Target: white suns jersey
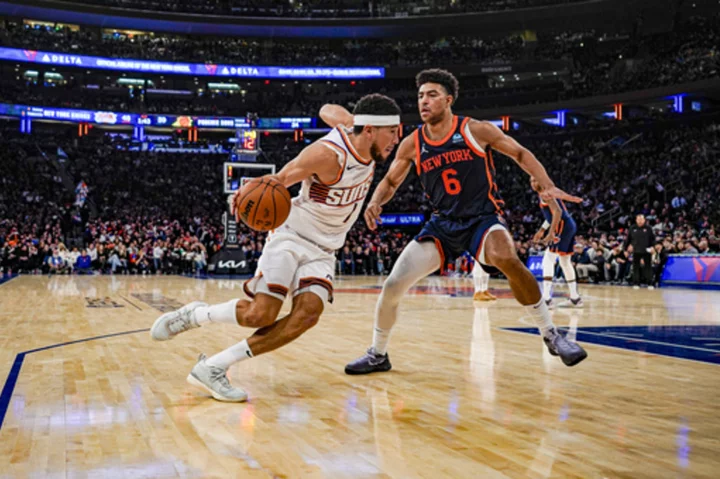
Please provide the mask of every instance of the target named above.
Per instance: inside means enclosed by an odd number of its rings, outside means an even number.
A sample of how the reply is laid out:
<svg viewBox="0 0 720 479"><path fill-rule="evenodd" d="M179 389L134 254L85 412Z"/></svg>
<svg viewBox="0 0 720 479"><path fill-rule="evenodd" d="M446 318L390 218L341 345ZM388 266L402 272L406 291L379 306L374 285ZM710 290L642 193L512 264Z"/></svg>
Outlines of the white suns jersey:
<svg viewBox="0 0 720 479"><path fill-rule="evenodd" d="M285 225L302 237L326 249L335 250L343 247L347 233L353 225L361 212L372 183L374 172L374 162L363 158L358 154L344 130L336 128L318 141L327 148L336 153L338 162L341 168L337 178L331 183L325 184L314 177L304 180L302 184L300 194L292 200L292 208Z"/></svg>

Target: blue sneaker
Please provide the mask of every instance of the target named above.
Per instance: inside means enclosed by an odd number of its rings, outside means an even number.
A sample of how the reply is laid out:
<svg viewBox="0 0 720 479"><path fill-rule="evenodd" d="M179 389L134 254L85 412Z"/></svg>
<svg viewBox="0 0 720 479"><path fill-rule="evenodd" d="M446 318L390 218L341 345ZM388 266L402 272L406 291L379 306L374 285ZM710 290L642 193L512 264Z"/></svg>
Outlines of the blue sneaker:
<svg viewBox="0 0 720 479"><path fill-rule="evenodd" d="M392 367L387 353L383 355L377 354L372 347L368 349L366 354L358 359L345 366L345 373L349 375L361 375L376 372L384 372L389 371Z"/></svg>
<svg viewBox="0 0 720 479"><path fill-rule="evenodd" d="M576 343L568 340L559 332L555 330L551 337L543 337L543 340L548 349L550 354L554 356L560 356L561 359L566 366L573 366L584 360L587 356L587 352L580 346Z"/></svg>

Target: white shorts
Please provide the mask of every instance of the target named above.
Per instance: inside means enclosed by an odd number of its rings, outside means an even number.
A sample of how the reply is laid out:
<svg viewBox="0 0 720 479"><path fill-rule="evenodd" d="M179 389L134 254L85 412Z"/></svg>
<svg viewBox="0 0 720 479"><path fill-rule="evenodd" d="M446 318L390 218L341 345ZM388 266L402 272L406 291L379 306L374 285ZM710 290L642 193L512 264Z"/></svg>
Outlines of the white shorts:
<svg viewBox="0 0 720 479"><path fill-rule="evenodd" d="M258 293L263 293L281 300L291 293L293 297L306 292L313 292L322 299L324 303L333 301L333 280L336 260L334 252L325 249L285 229L271 234L263 249L254 277L244 283L244 291L248 296L253 297Z"/></svg>

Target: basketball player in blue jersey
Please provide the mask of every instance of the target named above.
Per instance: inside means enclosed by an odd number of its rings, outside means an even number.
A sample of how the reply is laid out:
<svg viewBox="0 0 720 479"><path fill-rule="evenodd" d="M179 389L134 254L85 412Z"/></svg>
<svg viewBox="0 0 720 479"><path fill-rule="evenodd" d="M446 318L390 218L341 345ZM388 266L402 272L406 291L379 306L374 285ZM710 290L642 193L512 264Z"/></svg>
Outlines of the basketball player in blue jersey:
<svg viewBox="0 0 720 479"><path fill-rule="evenodd" d="M416 171L435 211L418 236L405 247L384 284L376 309L373 343L365 355L347 365L344 371L348 374L365 374L391 370L387 347L392 327L395 323L400 299L419 280L444 267L447 259L469 251L482 266L498 268L507 278L514 295L536 322L551 354L559 356L566 365L574 366L588 355L578 344L568 341L555 327L536 280L518 257L502 215L503 202L495 182L495 167L491 153L492 148L510 157L527 173L536 179L542 188L541 196L547 201L555 199L577 202L582 200L564 192L556 187L534 155L491 123L453 115L451 107L457 98L459 86L456 78L446 70L434 69L420 72L416 78L420 115L424 124L401 142L392 165L376 189L365 211L365 220L371 231L377 227L383 205L389 202L412 169ZM326 106L320 115L329 125L349 124L352 115L343 108Z"/></svg>
<svg viewBox="0 0 720 479"><path fill-rule="evenodd" d="M540 207L545 220L541 228L534 236L535 241L543 241L546 245L542 266L543 270L543 298L550 309L554 306L552 298L552 288L555 264L559 255L560 265L564 275L570 291L570 299L559 305L563 307L583 307L583 302L577 291L577 284L575 271L571 261L575 243L576 225L562 200L550 199L546 202L541 198ZM538 182L531 178L531 187L535 192L541 193L542 189ZM542 240L546 230L548 235Z"/></svg>

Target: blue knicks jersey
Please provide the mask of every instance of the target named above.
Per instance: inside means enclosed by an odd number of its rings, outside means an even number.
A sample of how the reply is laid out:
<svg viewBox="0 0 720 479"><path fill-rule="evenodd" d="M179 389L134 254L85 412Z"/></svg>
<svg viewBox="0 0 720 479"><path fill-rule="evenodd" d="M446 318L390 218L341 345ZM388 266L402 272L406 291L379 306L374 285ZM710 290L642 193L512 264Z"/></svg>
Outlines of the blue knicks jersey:
<svg viewBox="0 0 720 479"><path fill-rule="evenodd" d="M574 221L570 215L567 209L562 200L557 200L558 203L562 211L561 224L569 224ZM546 221L551 224L552 222L552 212L548 204L547 204L540 199L540 207L545 220Z"/></svg>
<svg viewBox="0 0 720 479"><path fill-rule="evenodd" d="M464 219L502 213L504 201L500 198L495 180L495 168L490 151L476 142L469 130L469 117L454 116L452 128L446 137L438 141L430 140L425 134L423 126L415 130L416 162L416 169L422 185L436 213L451 218Z"/></svg>

